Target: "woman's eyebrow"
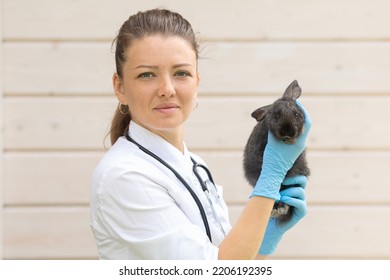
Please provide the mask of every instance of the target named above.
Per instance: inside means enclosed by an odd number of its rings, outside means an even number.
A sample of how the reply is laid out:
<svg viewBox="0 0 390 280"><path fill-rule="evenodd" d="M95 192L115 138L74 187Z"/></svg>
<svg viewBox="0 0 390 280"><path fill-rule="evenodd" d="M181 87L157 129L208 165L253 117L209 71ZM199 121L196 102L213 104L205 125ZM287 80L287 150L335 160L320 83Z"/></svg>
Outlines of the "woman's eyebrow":
<svg viewBox="0 0 390 280"><path fill-rule="evenodd" d="M143 68L154 69L158 69L158 66L148 65L139 65L137 66L133 69Z"/></svg>
<svg viewBox="0 0 390 280"><path fill-rule="evenodd" d="M188 66L192 66L192 64L188 63L179 63L181 64L177 64L172 67L174 68L178 68Z"/></svg>
<svg viewBox="0 0 390 280"><path fill-rule="evenodd" d="M139 65L134 68L135 69L144 68L156 70L157 69L159 69L159 66L151 65ZM174 64L172 68L174 69L182 67L190 67L193 65L190 63L181 63L177 64Z"/></svg>

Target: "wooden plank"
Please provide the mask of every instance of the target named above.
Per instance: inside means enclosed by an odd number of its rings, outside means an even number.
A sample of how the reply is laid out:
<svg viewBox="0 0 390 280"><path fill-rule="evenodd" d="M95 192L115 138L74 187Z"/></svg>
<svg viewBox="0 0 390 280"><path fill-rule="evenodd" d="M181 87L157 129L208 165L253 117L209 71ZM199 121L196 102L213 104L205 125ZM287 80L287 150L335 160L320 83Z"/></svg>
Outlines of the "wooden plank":
<svg viewBox="0 0 390 280"><path fill-rule="evenodd" d="M354 205L359 204L373 205L390 204L390 190L388 186L388 178L387 173L390 168L390 153L386 152L326 152L308 151L308 160L311 172L307 185L307 199L310 204L316 205L320 204L339 205L350 204ZM213 174L215 180L224 187L224 197L227 202L231 204L240 204L245 203L248 199L251 189L244 179L242 168L242 154L239 152L220 151L222 152L203 152L199 154L207 163Z"/></svg>
<svg viewBox="0 0 390 280"><path fill-rule="evenodd" d="M314 97L302 97L301 101L309 111L313 124L307 143L309 149L371 149L375 150L386 149L389 145L390 128L386 122L390 117L390 111L386 109L390 104L390 97L384 96L382 97ZM255 124L255 120L250 117L250 113L257 108L270 103L275 99L264 98L240 97L211 98L199 99L199 105L188 122L187 141L190 147L199 147L211 149L242 149L245 145L249 135Z"/></svg>
<svg viewBox="0 0 390 280"><path fill-rule="evenodd" d="M0 241L0 261L3 257L3 231L4 227L3 222L3 212L4 190L4 171L3 173L4 167L4 161L3 157L4 153L4 145L3 141L4 137L4 131L3 126L4 128L3 111L4 113L3 104L3 87L4 89L3 80L3 75L4 77L3 68L4 64L3 59L3 22L4 21L0 20L0 66L0 114ZM2 19L3 17L3 0L0 0L0 13Z"/></svg>
<svg viewBox="0 0 390 280"><path fill-rule="evenodd" d="M307 194L309 203L316 204L353 204L390 205L390 191L388 181L388 170L390 170L390 153L386 151L370 152L308 152L308 158L311 168L312 174L308 182Z"/></svg>
<svg viewBox="0 0 390 280"><path fill-rule="evenodd" d="M308 216L286 234L273 258L296 259L369 259L390 258L390 237L388 218L390 214L389 206L374 207L350 206L346 207L342 206L334 207L315 206L309 208ZM4 250L6 259L73 259L96 258L97 256L95 244L89 226L88 208L50 208L7 208L5 212L5 246ZM231 207L231 217L233 224L242 209L242 206Z"/></svg>
<svg viewBox="0 0 390 280"><path fill-rule="evenodd" d="M98 1L86 0L79 2L60 0L41 0L37 3L20 0L4 0L4 33L7 40L28 39L32 40L39 39L111 39L124 20L130 15L138 11L158 7L165 7L182 13L205 38L217 40L359 40L390 38L389 28L390 6L387 0L360 1L348 0L341 1L333 0L324 2L320 0L306 1L287 1L247 0L243 2L216 0L212 1L198 1L186 2L175 0L162 1L154 0L134 2L123 1L116 1L114 6L110 1ZM84 15L89 15L91 20L86 20Z"/></svg>
<svg viewBox="0 0 390 280"><path fill-rule="evenodd" d="M390 84L387 77L390 72L390 43L386 42L336 43L338 42L310 43L297 42L293 43L264 43L248 42L246 43L218 43L207 45L201 71L203 91L212 93L217 92L227 94L238 94L242 93L253 94L270 93L280 95L291 81L297 78L305 93L314 94L381 94L390 92Z"/></svg>
<svg viewBox="0 0 390 280"><path fill-rule="evenodd" d="M345 95L364 94L388 94L390 90L388 75L390 71L390 42L330 43L275 42L271 43L241 42L228 42L205 44L200 62L201 80L200 94L234 95L249 94L253 95L266 94L280 95L292 80L298 79L306 94L314 95L341 94ZM94 42L40 43L13 42L4 44L4 67L8 70L4 72L4 90L7 95L77 95L81 94L98 95L109 95L113 94L111 79L115 66L110 44L105 42L98 43Z"/></svg>
<svg viewBox="0 0 390 280"><path fill-rule="evenodd" d="M16 153L12 152L5 155L4 170L4 201L6 205L20 206L33 205L89 205L91 180L93 171L104 152L30 152ZM307 199L310 205L382 205L390 203L390 192L387 173L390 168L390 153L386 152L326 152L308 151L308 159L312 173L307 186ZM242 168L242 153L237 151L204 151L196 153L206 161L216 182L224 187L224 198L227 203L233 205L246 203L251 189L244 179Z"/></svg>
<svg viewBox="0 0 390 280"><path fill-rule="evenodd" d="M35 97L10 99L6 98L5 103L5 139L5 149L11 149L77 149L94 150L104 148L105 137L109 130L109 125L117 105L115 96L108 98L95 97L93 98L33 98Z"/></svg>
<svg viewBox="0 0 390 280"><path fill-rule="evenodd" d="M26 98L6 98L4 119L5 129L4 145L7 150L27 150L40 149L44 150L61 149L69 150L78 149L94 150L103 148L103 141L108 129L117 102L115 97L107 98ZM302 97L302 102L309 111L313 122L313 126L308 141L308 149L326 149L349 150L353 149L378 150L390 148L390 142L387 140L390 134L390 128L387 121L390 117L390 96L378 96L376 97L321 97ZM199 98L199 105L187 123L186 138L188 145L193 149L230 149L242 150L255 123L249 114L256 108L272 102L274 99L258 97L237 97L220 98L208 97Z"/></svg>
<svg viewBox="0 0 390 280"><path fill-rule="evenodd" d="M4 259L97 259L97 250L89 224L89 209L86 207L71 207L65 208L47 207L35 207L31 208L5 208L4 255Z"/></svg>
<svg viewBox="0 0 390 280"><path fill-rule="evenodd" d="M5 155L4 198L5 205L89 205L91 182L93 171L103 153L88 152L39 153L31 152L33 153L8 153Z"/></svg>
<svg viewBox="0 0 390 280"><path fill-rule="evenodd" d="M113 93L112 88L112 75L114 72L114 57L111 51L111 47L110 43L67 43L65 44L53 42L54 43L6 43L4 46L4 62L6 71L4 73L4 90L6 94L44 94L48 95L79 94L91 94L98 95L104 93Z"/></svg>
<svg viewBox="0 0 390 280"><path fill-rule="evenodd" d="M330 207L318 206L311 206L307 216L284 236L278 247L277 252L270 258L277 259L350 259L354 260L359 259L390 259L390 226L389 222L390 206L374 206L370 207L358 206L334 206ZM242 206L231 207L231 219L235 221L242 210Z"/></svg>

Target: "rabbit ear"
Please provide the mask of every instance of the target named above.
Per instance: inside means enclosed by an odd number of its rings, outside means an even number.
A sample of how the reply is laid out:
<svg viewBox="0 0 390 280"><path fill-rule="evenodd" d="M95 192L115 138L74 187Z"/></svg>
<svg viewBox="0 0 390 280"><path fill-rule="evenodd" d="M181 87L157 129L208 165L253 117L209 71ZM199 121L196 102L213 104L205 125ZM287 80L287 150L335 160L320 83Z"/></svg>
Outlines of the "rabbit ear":
<svg viewBox="0 0 390 280"><path fill-rule="evenodd" d="M252 112L251 116L257 120L258 122L262 121L265 117L268 110L272 105L266 105L268 106L264 106L257 109L253 112Z"/></svg>
<svg viewBox="0 0 390 280"><path fill-rule="evenodd" d="M294 100L299 98L302 92L302 91L297 81L298 80L294 80L287 88L285 91L284 95L283 93L283 98L290 98L294 99Z"/></svg>

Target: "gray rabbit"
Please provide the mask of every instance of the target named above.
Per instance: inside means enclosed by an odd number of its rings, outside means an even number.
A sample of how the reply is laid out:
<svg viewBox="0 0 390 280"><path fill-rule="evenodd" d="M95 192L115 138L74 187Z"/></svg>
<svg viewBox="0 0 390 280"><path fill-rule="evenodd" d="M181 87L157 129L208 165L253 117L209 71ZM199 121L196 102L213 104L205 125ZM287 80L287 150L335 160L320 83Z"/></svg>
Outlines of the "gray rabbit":
<svg viewBox="0 0 390 280"><path fill-rule="evenodd" d="M287 88L281 98L277 100L272 104L257 109L250 115L258 121L249 138L245 147L243 160L244 174L248 182L254 187L261 172L264 150L267 143L268 132L272 133L275 138L288 144L293 144L299 135L303 132L304 126L304 111L297 105L295 100L301 95L301 88L295 79ZM290 170L287 172L286 177L293 177L297 175L304 175L308 177L310 174L304 151L297 159ZM278 218L282 222L288 221L291 218L293 209L282 202L276 202L273 210L271 216ZM281 190L285 189L292 186L285 186L281 185Z"/></svg>

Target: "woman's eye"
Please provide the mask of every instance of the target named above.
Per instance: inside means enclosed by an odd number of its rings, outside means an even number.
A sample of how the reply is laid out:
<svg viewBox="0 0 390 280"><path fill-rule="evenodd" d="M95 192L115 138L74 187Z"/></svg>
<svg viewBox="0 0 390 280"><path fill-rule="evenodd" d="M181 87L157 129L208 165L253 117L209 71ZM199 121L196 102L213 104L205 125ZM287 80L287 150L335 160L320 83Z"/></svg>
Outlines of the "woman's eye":
<svg viewBox="0 0 390 280"><path fill-rule="evenodd" d="M146 73L142 73L137 76L140 78L150 78L154 76L153 73L149 72L144 72Z"/></svg>
<svg viewBox="0 0 390 280"><path fill-rule="evenodd" d="M190 73L189 73L185 71L177 71L175 75L180 77L184 77L191 76Z"/></svg>

